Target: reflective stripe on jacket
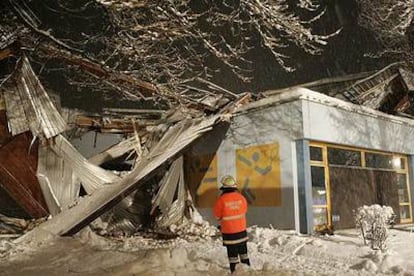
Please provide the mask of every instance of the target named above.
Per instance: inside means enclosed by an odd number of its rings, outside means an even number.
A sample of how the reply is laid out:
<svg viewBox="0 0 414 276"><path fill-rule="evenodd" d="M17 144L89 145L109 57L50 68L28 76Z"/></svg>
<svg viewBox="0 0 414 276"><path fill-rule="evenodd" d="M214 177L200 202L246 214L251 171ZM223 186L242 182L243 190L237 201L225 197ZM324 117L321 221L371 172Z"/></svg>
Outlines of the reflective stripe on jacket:
<svg viewBox="0 0 414 276"><path fill-rule="evenodd" d="M223 245L227 246L230 245L239 245L243 243L248 241L247 231L245 229L244 231L237 233L225 234L227 233L222 233Z"/></svg>
<svg viewBox="0 0 414 276"><path fill-rule="evenodd" d="M246 222L247 202L243 195L242 195L237 191L233 191L235 192L224 193L218 198L215 204L214 209L214 214L217 219L221 221L221 232L228 234L241 232L246 230Z"/></svg>

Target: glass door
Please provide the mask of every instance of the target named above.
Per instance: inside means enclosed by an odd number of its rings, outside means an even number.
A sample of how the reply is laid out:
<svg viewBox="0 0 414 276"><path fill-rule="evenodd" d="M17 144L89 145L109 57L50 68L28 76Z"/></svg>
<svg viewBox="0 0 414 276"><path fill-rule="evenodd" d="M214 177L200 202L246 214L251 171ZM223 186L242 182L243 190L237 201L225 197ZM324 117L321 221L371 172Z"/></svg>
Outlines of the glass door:
<svg viewBox="0 0 414 276"><path fill-rule="evenodd" d="M310 148L311 179L312 183L312 193L313 215L313 225L316 227L327 225L325 226L331 225L331 220L329 208L330 204L329 189L329 173L327 163L327 151L326 146L312 145Z"/></svg>

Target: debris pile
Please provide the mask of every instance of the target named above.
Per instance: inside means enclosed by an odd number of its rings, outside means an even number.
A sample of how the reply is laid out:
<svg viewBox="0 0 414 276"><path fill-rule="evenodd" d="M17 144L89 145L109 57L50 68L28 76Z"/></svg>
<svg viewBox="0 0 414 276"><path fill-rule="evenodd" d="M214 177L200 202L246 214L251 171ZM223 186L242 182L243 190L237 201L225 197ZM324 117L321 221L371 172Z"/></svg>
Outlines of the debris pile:
<svg viewBox="0 0 414 276"><path fill-rule="evenodd" d="M13 218L0 214L0 235L3 237L7 237L7 234L13 235L14 234L20 234L25 233L31 230L46 220L46 218L36 219L27 220L18 218Z"/></svg>
<svg viewBox="0 0 414 276"><path fill-rule="evenodd" d="M1 201L0 212L17 219L8 219L2 225L7 233L23 233L35 225L31 220L46 221L39 228L57 235L73 235L93 221L92 227L102 234L115 236L132 235L147 228L164 230L173 225L180 225L174 235L194 232L194 225L190 229L180 227L193 205L184 180L183 155L187 147L197 139L214 128L218 123L228 119L234 108L249 101L250 96L246 94L237 95L206 81L206 87L211 87L214 92L202 97L203 101L182 105L172 105L169 110L155 109L140 109L104 108L102 115L77 113L64 119L60 110L47 92L32 68L29 58L20 52L14 68L2 81L0 87L0 190ZM87 131L112 135L124 135L123 141L87 158L71 143L73 133L81 134ZM198 232L208 231L205 227ZM2 59L9 58L6 54Z"/></svg>

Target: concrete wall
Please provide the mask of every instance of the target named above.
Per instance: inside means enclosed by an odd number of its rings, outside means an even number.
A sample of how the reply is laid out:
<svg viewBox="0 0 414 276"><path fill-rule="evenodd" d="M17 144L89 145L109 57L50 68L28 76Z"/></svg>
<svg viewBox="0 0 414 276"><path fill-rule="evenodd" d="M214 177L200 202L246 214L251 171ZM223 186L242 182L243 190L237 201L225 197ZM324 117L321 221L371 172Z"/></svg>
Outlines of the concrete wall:
<svg viewBox="0 0 414 276"><path fill-rule="evenodd" d="M218 164L218 179L227 174L236 175L236 150L256 145L268 144L277 142L279 146L280 169L282 198L281 207L250 207L248 213L247 217L249 225L273 226L280 229L295 229L295 188L297 193L296 180L296 148L295 139L301 138L303 134L301 102L297 101L277 106L271 106L263 109L251 110L246 113L236 115L233 119L229 128L220 134L217 131L211 135L212 140L208 137L198 142L195 148L199 151L208 151L218 146L217 152ZM198 209L205 218L213 223L217 223L213 217L212 212L210 208ZM224 135L225 139L219 145L215 145L212 141L216 141Z"/></svg>
<svg viewBox="0 0 414 276"><path fill-rule="evenodd" d="M386 118L379 118L373 115L360 114L335 107L309 101L302 100L303 112L304 137L310 140L314 140L337 144L347 145L351 146L405 154L414 154L414 125L410 125Z"/></svg>
<svg viewBox="0 0 414 276"><path fill-rule="evenodd" d="M300 205L297 200L306 201L304 198L300 199L300 193L310 189L310 179L302 179L305 177L310 178L309 173L297 174L307 168L302 167L310 160L302 160L298 154L301 148L301 141L319 141L336 144L407 154L414 154L414 140L408 137L414 137L414 126L385 116L380 116L373 114L362 114L356 109L345 110L338 106L331 106L309 100L298 100L286 103L249 110L235 116L232 121L229 129L222 129L212 134L212 140L208 137L196 146L201 151L209 151L216 148L218 159L218 179L227 174L236 175L235 158L235 150L242 148L257 145L278 142L280 147L280 156L282 199L282 207L250 207L248 215L249 225L255 224L265 226L271 224L275 227L282 229L294 229L304 232L311 227L309 214L304 214L301 210L311 210L311 200ZM210 209L200 209L201 213L211 222L215 222ZM307 216L305 221L300 221L299 216ZM220 144L216 144L222 137L226 138ZM214 145L211 141L216 141Z"/></svg>

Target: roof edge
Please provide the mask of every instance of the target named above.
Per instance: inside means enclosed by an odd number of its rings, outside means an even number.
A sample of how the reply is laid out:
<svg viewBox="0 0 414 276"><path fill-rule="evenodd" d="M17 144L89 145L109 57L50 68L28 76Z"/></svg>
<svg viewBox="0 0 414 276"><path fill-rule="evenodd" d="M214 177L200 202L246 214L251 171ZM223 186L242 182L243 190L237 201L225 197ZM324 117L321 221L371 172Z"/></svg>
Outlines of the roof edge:
<svg viewBox="0 0 414 276"><path fill-rule="evenodd" d="M368 107L359 105L344 101L340 99L328 96L324 94L302 87L293 87L276 95L265 98L249 104L240 108L235 112L235 116L259 109L266 108L270 106L279 105L298 100L304 100L329 106L355 113L369 116L379 118L396 123L414 126L414 120L381 112L382 111L375 110Z"/></svg>

